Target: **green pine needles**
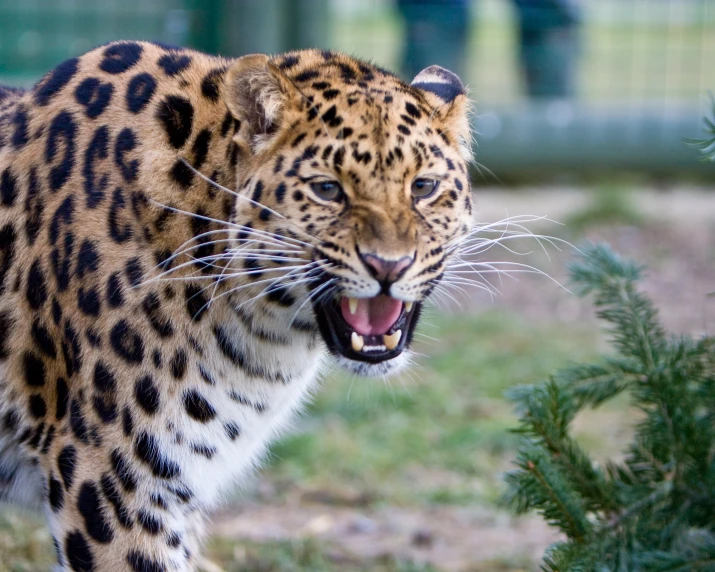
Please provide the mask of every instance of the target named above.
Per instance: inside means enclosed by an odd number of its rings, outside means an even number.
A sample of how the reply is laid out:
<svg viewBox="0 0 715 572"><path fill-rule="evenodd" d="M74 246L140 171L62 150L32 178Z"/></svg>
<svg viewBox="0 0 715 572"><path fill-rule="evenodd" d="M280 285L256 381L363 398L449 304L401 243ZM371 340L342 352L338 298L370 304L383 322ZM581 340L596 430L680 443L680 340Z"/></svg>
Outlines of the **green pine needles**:
<svg viewBox="0 0 715 572"><path fill-rule="evenodd" d="M541 569L551 572L656 572L715 571L715 338L668 337L659 323L656 310L650 300L635 288L642 269L612 253L605 245L591 245L569 271L580 295L594 294L599 317L608 324L616 354L593 365L577 365L555 373L547 383L516 388L509 396L516 404L521 423L517 431L525 436L518 450L515 469L507 475L507 500L519 513L537 509L551 525L559 528L567 538L548 547ZM634 408L640 411L632 442L627 445L624 462L597 465L570 435L570 425L577 413L586 407L595 407L627 391Z"/></svg>
<svg viewBox="0 0 715 572"><path fill-rule="evenodd" d="M710 92L710 97L713 114L713 119L706 117L702 118L705 124L704 131L706 136L702 139L685 138L685 142L699 150L702 155L702 159L705 161L715 162L715 96Z"/></svg>

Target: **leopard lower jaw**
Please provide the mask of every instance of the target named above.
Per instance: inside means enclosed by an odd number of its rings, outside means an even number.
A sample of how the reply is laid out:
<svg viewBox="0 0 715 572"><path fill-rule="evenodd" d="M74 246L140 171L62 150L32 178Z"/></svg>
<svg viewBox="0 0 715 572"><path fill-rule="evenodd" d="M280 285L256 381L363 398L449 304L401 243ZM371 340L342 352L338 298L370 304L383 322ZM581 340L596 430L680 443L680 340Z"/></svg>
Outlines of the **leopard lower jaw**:
<svg viewBox="0 0 715 572"><path fill-rule="evenodd" d="M406 368L410 362L410 351L406 350L394 358L376 363L372 363L350 359L340 355L334 357L338 365L344 370L362 377L371 378L377 378L395 375Z"/></svg>

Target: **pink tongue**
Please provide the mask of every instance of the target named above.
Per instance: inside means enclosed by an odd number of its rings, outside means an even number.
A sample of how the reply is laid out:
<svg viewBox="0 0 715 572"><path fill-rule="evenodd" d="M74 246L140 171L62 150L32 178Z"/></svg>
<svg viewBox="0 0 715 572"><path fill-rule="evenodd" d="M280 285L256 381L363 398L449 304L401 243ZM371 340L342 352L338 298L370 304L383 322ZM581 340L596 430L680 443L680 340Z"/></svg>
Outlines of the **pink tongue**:
<svg viewBox="0 0 715 572"><path fill-rule="evenodd" d="M397 320L402 310L403 302L384 295L368 299L358 299L358 306L355 313L351 315L347 298L341 298L341 309L343 317L348 324L360 335L381 335L386 333Z"/></svg>

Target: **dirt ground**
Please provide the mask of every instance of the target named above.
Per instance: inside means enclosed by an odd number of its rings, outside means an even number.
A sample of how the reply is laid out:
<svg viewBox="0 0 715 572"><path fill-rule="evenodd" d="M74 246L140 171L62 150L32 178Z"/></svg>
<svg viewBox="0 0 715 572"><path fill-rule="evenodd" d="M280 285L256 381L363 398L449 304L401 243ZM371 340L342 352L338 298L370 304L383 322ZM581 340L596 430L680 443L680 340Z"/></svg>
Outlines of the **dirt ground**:
<svg viewBox="0 0 715 572"><path fill-rule="evenodd" d="M646 189L628 192L625 203L632 214L642 219L641 225L613 224L596 224L588 228L570 231L568 221L591 208L592 193L572 189L524 190L519 192L486 190L477 192L478 218L488 222L509 216L525 214L543 216L564 225L543 223L532 226L535 232L563 237L576 246L586 240L607 242L620 254L648 266L642 286L658 307L666 329L674 333L697 335L715 331L715 297L707 295L715 292L715 189L697 187L675 189ZM573 322L593 319L593 309L591 304L552 286L541 276L520 275L518 281L504 280L500 295L491 300L485 296L472 296L466 306L476 310L491 306L510 308L534 320ZM531 264L546 272L560 282L566 284L566 265L573 252L567 245L560 252L548 247L549 260L543 253L535 251L533 256L509 258ZM496 249L488 255L496 256Z"/></svg>
<svg viewBox="0 0 715 572"><path fill-rule="evenodd" d="M420 563L428 563L450 571L510 569L515 570L540 558L546 546L557 539L557 534L536 517L516 518L504 512L480 507L432 507L427 510L391 506L374 509L324 505L302 501L293 506L242 505L239 512L223 518L213 527L214 533L223 537L246 539L260 542L311 537L329 543L333 548L330 558L335 561L357 559L364 561L388 556ZM241 561L241 554L235 554L236 560Z"/></svg>
<svg viewBox="0 0 715 572"><path fill-rule="evenodd" d="M506 570L534 569L545 547L558 536L537 517L516 518L497 508L480 506L455 507L439 506L425 510L392 506L363 506L359 498L324 499L297 490L278 504L271 504L270 495L259 493L227 509L214 525L213 532L224 538L258 540L317 538L334 547L336 561L358 555L362 558L390 554L420 563L430 563L445 571ZM534 232L560 236L578 245L583 239L608 241L617 251L650 267L643 286L658 306L664 323L670 332L697 335L715 332L715 297L707 295L715 291L715 193L713 189L681 188L677 189L648 189L628 193L628 208L643 220L640 225L601 223L573 231L554 224L529 225ZM461 301L465 310L477 312L489 307L502 307L526 316L530 321L571 323L594 322L591 302L581 300L542 276L520 275L518 281L507 279L500 286L501 295L492 298L480 291ZM514 190L481 189L477 190L478 220L489 222L521 214L542 215L564 223L592 208L592 193L570 189L532 189ZM565 284L566 263L573 253L571 247L563 247L561 252L549 247L549 259L540 254L509 258L534 265ZM507 259L508 252L496 248L482 257L488 260ZM537 245L523 242L524 251Z"/></svg>

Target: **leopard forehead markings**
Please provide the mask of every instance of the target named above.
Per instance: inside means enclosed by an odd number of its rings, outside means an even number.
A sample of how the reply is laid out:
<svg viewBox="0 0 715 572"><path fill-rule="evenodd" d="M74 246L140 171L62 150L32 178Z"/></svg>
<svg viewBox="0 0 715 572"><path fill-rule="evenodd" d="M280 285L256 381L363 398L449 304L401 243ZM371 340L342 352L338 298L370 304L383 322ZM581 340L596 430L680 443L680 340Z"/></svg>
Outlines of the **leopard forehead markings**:
<svg viewBox="0 0 715 572"><path fill-rule="evenodd" d="M244 478L311 391L331 349L340 365L361 373L382 376L404 363L420 305L439 281L451 254L470 226L467 101L460 80L442 68L427 68L410 86L377 67L334 52L311 50L274 57L254 56L232 60L146 43L119 41L60 64L29 91L0 87L0 372L0 498L45 508L61 570L191 571L195 567L206 514L227 488ZM431 177L438 191L425 199L411 197L411 186L418 177ZM339 184L340 200L327 200L315 192L315 180ZM387 281L380 265L409 259L407 270Z"/></svg>

